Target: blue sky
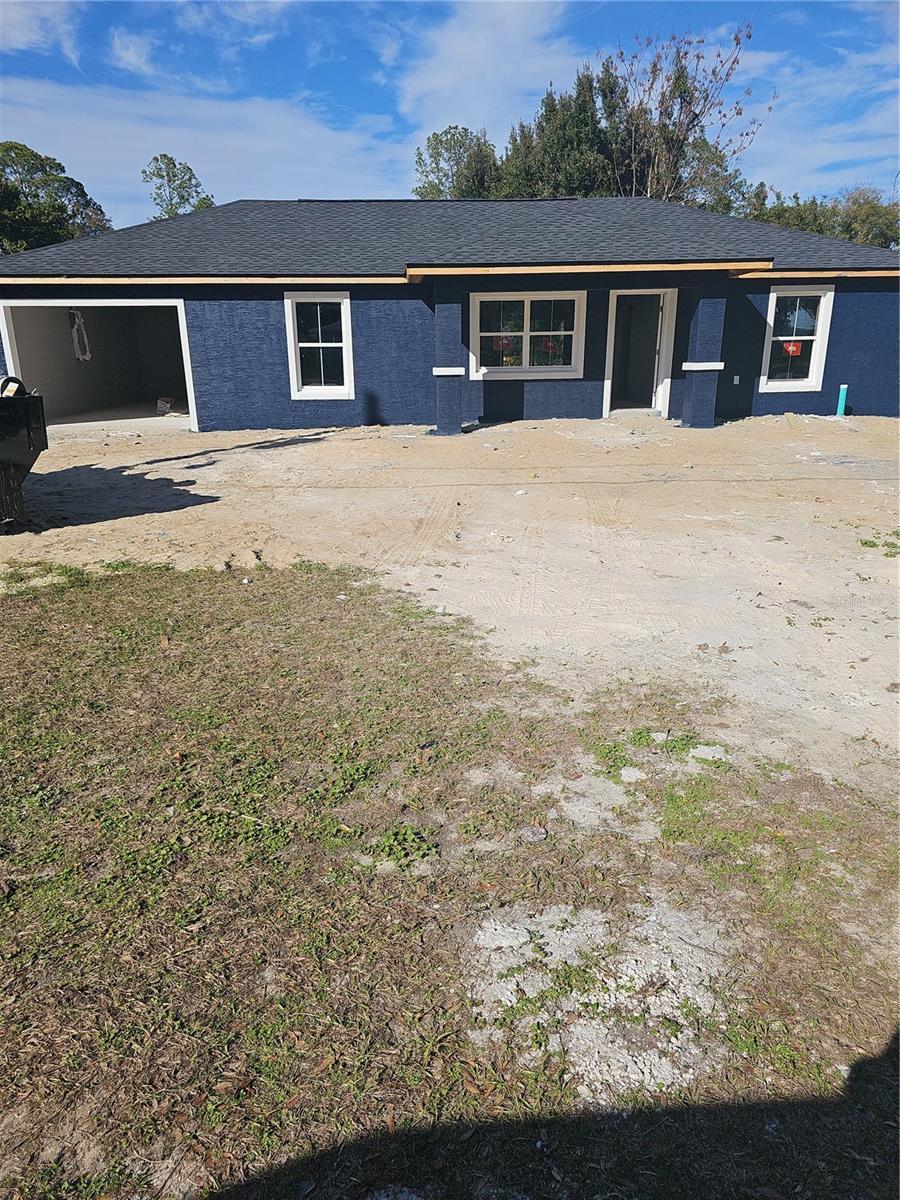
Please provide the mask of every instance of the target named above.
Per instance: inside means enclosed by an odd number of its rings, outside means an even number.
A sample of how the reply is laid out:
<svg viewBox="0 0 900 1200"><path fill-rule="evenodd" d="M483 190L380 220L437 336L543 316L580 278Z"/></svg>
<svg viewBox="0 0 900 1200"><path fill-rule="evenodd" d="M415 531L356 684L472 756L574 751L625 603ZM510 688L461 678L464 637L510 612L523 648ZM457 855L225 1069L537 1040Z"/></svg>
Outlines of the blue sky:
<svg viewBox="0 0 900 1200"><path fill-rule="evenodd" d="M0 0L1 137L21 141L59 158L101 203L116 225L139 223L150 215L149 188L140 183L140 169L155 152L166 151L189 161L218 202L244 197L405 196L414 184L413 151L429 132L453 122L486 128L500 145L513 119L531 116L549 81L567 87L580 63L647 33L704 32L714 45L746 19L754 24L739 83L752 89L749 111L762 110L774 91L777 105L744 160L745 173L789 191L828 193L861 181L892 188L897 168L897 7L889 0L770 0L754 3L557 2L550 0L443 3L309 3L298 0L153 0L123 4L114 0Z"/></svg>

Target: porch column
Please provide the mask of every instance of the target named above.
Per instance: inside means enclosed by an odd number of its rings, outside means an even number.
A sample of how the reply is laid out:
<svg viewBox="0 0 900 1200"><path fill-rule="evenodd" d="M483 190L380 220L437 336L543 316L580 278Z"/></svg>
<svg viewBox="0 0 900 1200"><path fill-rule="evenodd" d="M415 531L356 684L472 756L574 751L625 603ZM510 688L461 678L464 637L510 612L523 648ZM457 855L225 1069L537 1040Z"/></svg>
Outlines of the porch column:
<svg viewBox="0 0 900 1200"><path fill-rule="evenodd" d="M436 401L436 433L442 435L460 434L462 426L462 382L465 374L464 349L462 342L462 306L464 297L452 281L437 278L434 287L435 364L433 371Z"/></svg>
<svg viewBox="0 0 900 1200"><path fill-rule="evenodd" d="M711 429L715 423L716 395L719 377L725 363L721 359L726 302L724 284L695 289L696 303L690 325L687 360L681 364L687 376L688 386L682 413L682 425Z"/></svg>

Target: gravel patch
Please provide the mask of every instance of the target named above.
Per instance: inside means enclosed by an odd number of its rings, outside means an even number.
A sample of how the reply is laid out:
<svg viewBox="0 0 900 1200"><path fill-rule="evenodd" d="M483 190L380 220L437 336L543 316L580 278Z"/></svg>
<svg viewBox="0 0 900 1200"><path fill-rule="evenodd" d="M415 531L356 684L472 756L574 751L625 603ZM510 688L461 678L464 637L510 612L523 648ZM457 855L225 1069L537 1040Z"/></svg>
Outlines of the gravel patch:
<svg viewBox="0 0 900 1200"><path fill-rule="evenodd" d="M674 908L657 893L623 939L617 936L607 915L598 909L575 910L567 905L554 905L534 914L517 907L488 916L475 932L470 953L474 969L469 991L477 1015L495 1040L514 1030L534 1045L562 1051L585 1099L605 1101L635 1086L656 1092L682 1087L710 1065L714 1057L700 1032L717 1013L716 989L732 950L722 930L700 915Z"/></svg>

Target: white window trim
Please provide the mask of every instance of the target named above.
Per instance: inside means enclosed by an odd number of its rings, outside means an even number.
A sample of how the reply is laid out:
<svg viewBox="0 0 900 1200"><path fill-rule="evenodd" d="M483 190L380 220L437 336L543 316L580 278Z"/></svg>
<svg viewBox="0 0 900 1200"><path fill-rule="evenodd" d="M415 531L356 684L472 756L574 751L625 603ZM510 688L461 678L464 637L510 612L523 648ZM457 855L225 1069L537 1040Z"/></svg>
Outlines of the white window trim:
<svg viewBox="0 0 900 1200"><path fill-rule="evenodd" d="M759 393L790 392L819 392L822 387L833 305L834 285L805 286L784 284L771 287L767 312L765 338L759 386ZM820 303L808 378L800 380L769 380L768 375L774 338L774 319L776 302L779 296L799 296L820 296ZM800 340L809 340L808 336Z"/></svg>
<svg viewBox="0 0 900 1200"><path fill-rule="evenodd" d="M517 292L483 292L470 294L469 346L469 378L473 380L516 379L578 379L583 377L586 300L586 291L532 291ZM529 336L530 302L534 300L575 300L575 321L573 337L573 360L571 366L549 367L480 367L480 302L492 300L525 300L525 327L523 331L523 357L525 350L525 341Z"/></svg>
<svg viewBox="0 0 900 1200"><path fill-rule="evenodd" d="M284 302L291 398L297 400L351 400L355 398L352 345L350 292L316 292L292 291L284 293ZM299 346L297 339L294 305L298 302L341 302L343 364L344 384L340 386L330 385L303 385L301 376Z"/></svg>

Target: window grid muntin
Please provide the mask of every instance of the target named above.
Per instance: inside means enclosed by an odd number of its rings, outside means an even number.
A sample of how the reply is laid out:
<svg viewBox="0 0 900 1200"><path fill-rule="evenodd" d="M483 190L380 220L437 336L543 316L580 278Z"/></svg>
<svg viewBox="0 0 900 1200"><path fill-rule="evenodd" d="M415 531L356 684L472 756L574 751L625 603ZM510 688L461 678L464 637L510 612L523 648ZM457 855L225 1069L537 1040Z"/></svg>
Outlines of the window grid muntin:
<svg viewBox="0 0 900 1200"><path fill-rule="evenodd" d="M810 285L791 283L782 285L774 285L770 288L766 313L766 333L759 384L760 392L817 392L822 391L835 292L834 284ZM795 333L775 332L779 327L778 312L786 303L793 306L792 329L798 329L801 312L805 309L808 317L814 304L813 318L814 322L813 332ZM801 356L787 356L790 364L783 373L777 366L783 361L782 345L795 341L802 346ZM806 374L793 374L795 358L806 359Z"/></svg>
<svg viewBox="0 0 900 1200"><path fill-rule="evenodd" d="M285 291L284 298L291 400L353 400L355 396L350 292L315 292ZM314 367L310 371L311 356Z"/></svg>
<svg viewBox="0 0 900 1200"><path fill-rule="evenodd" d="M547 296L537 293L526 297L489 299L479 298L477 304L478 326L478 368L503 371L526 370L572 370L575 366L576 345L579 317L578 299L571 296ZM531 303L551 303L551 324L553 319L553 304L571 305L571 326L562 329L536 330L532 328ZM506 365L484 362L484 353L482 343L485 338L517 340L522 342L520 362ZM532 361L532 340L538 338L549 339L557 336L564 342L568 339L569 356L567 361L558 363L541 363ZM494 330L482 326L482 312L485 307L498 305L500 310L500 325L504 322L503 309L504 304L513 305L522 305L522 323L520 327ZM503 347L493 347L502 351Z"/></svg>

